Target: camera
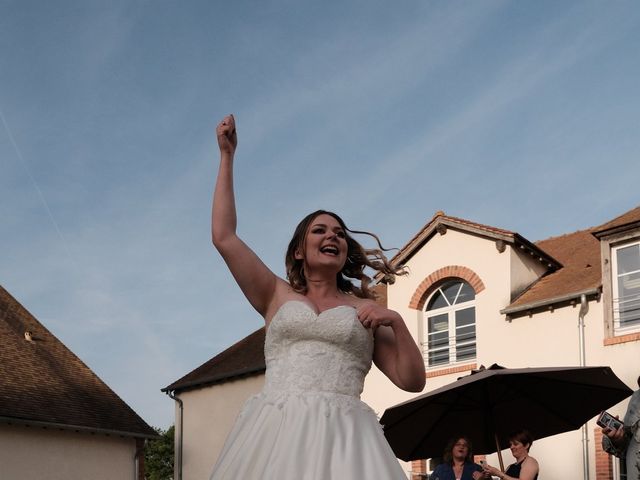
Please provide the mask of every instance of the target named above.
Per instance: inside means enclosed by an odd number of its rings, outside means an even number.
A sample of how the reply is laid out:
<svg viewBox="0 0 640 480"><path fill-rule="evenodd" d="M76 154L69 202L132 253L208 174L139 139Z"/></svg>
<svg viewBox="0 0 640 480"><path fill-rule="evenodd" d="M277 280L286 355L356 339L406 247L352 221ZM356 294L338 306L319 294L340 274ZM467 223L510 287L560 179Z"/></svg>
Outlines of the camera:
<svg viewBox="0 0 640 480"><path fill-rule="evenodd" d="M597 425L601 426L603 428L608 428L614 430L619 429L623 424L622 422L612 416L612 415L605 411L603 411L600 415L596 421Z"/></svg>

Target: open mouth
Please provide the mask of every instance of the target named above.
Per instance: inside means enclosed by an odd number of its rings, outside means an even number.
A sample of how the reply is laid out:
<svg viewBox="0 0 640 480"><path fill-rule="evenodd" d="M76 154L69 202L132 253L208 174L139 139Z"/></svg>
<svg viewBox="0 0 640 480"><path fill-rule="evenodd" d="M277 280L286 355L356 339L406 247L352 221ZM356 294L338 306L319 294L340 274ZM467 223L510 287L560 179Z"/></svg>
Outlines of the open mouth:
<svg viewBox="0 0 640 480"><path fill-rule="evenodd" d="M325 254L336 256L340 253L337 247L330 245L321 248L320 251Z"/></svg>

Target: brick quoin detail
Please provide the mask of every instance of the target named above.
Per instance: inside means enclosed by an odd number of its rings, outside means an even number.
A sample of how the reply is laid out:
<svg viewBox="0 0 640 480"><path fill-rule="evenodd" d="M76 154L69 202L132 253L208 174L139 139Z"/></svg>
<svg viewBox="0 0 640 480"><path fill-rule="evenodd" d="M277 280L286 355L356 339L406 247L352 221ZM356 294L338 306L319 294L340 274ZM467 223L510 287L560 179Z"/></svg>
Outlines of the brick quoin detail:
<svg viewBox="0 0 640 480"><path fill-rule="evenodd" d="M426 372L426 377L429 378L446 375L454 373L459 373L473 370L477 368L477 363L465 365L429 371Z"/></svg>
<svg viewBox="0 0 640 480"><path fill-rule="evenodd" d="M604 339L603 343L605 346L618 344L635 341L640 341L640 333L630 333L632 334L623 335Z"/></svg>
<svg viewBox="0 0 640 480"><path fill-rule="evenodd" d="M613 480L612 457L602 449L602 437L603 435L600 428L596 428L594 430L595 460L596 480Z"/></svg>
<svg viewBox="0 0 640 480"><path fill-rule="evenodd" d="M412 460L411 463L411 480L421 480L425 478L427 471L426 464L426 460Z"/></svg>
<svg viewBox="0 0 640 480"><path fill-rule="evenodd" d="M474 290L476 295L486 288L479 276L469 268L462 266L452 265L440 269L432 273L422 281L414 293L408 307L417 310L422 310L429 295L435 286L443 280L450 278L459 278L467 282Z"/></svg>

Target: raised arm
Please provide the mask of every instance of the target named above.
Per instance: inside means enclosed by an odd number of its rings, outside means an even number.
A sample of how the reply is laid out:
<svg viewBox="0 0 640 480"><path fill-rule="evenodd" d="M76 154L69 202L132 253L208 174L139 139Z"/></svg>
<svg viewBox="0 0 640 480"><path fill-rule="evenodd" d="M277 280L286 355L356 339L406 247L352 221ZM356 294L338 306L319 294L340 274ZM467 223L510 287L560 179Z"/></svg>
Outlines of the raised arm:
<svg viewBox="0 0 640 480"><path fill-rule="evenodd" d="M217 138L220 151L220 161L213 199L212 214L212 242L225 261L234 278L253 307L264 317L274 296L277 284L279 279L236 234L237 221L233 181L233 164L237 141L236 125L233 115L229 115L220 122L216 129Z"/></svg>
<svg viewBox="0 0 640 480"><path fill-rule="evenodd" d="M395 385L404 390L414 392L419 392L424 388L426 379L424 361L420 352L403 319L397 312L385 308L372 301L368 301L358 308L358 317L364 326L375 330L375 342L373 359L376 365Z"/></svg>

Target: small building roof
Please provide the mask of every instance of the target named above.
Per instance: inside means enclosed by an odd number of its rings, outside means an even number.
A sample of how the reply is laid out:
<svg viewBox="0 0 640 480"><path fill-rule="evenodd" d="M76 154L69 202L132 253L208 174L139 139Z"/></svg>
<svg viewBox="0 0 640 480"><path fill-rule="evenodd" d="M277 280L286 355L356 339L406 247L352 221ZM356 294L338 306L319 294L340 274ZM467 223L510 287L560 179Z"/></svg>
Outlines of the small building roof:
<svg viewBox="0 0 640 480"><path fill-rule="evenodd" d="M265 369L264 344L265 340L265 327L262 327L233 345L168 386L161 390L165 392L179 392L225 382L234 379L263 373Z"/></svg>
<svg viewBox="0 0 640 480"><path fill-rule="evenodd" d="M58 428L145 438L157 437L157 433L72 352L19 303L7 290L0 285L0 421L10 423L49 426Z"/></svg>

